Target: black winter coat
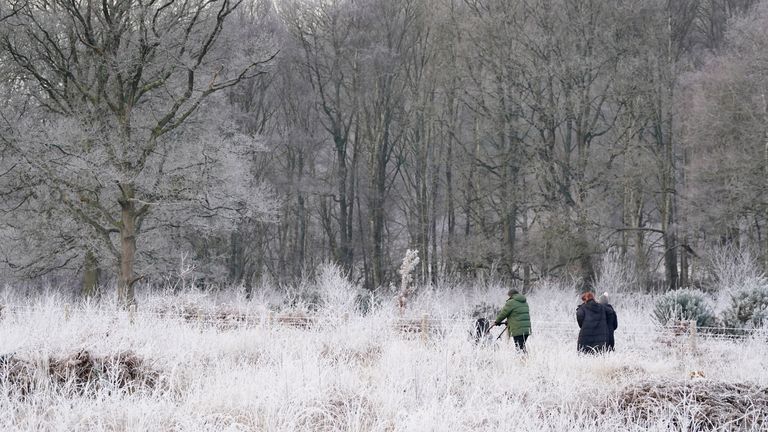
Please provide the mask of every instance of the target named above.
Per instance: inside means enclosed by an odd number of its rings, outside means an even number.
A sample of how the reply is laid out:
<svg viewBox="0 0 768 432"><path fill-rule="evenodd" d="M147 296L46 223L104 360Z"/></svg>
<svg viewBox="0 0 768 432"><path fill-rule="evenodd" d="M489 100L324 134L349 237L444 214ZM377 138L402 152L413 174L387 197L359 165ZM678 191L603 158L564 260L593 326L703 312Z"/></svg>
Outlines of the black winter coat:
<svg viewBox="0 0 768 432"><path fill-rule="evenodd" d="M580 328L578 339L578 350L585 353L603 352L607 349L609 341L609 329L606 308L602 305L591 299L590 301L578 306L576 314L577 322Z"/></svg>
<svg viewBox="0 0 768 432"><path fill-rule="evenodd" d="M618 326L617 316L613 307L609 304L602 304L606 311L606 317L608 328L608 340L607 347L609 351L614 351L615 346L614 333Z"/></svg>

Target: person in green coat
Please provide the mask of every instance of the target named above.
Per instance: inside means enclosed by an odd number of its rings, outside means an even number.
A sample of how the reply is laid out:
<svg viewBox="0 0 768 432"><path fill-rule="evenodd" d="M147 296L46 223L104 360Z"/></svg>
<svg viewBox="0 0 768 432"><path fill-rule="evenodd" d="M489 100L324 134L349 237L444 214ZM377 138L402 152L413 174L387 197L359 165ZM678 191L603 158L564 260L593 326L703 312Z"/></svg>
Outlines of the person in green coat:
<svg viewBox="0 0 768 432"><path fill-rule="evenodd" d="M506 326L509 338L513 339L516 347L522 351L526 352L525 344L528 337L531 333L531 324L529 308L526 298L515 289L511 289L507 292L509 297L502 309L497 315L493 325L496 326L501 325L504 320L506 320Z"/></svg>

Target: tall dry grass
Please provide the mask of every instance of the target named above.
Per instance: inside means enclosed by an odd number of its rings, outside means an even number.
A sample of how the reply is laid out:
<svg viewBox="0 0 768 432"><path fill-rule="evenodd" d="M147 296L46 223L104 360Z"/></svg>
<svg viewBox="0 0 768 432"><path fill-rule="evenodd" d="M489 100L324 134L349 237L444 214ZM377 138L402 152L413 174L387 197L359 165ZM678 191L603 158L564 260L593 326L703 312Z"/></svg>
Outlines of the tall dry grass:
<svg viewBox="0 0 768 432"><path fill-rule="evenodd" d="M53 295L20 299L10 290L0 295L6 307L0 319L0 352L35 366L35 389L22 397L8 378L8 367L0 368L0 430L84 431L97 430L122 431L494 431L513 428L521 431L716 430L718 426L695 423L704 407L685 391L691 370L703 371L705 377L695 384L711 390L725 384L736 384L750 390L734 404L714 399L704 408L721 410L724 419L750 419L751 423L720 424L721 430L765 430L766 402L759 399L768 385L768 342L757 337L740 340L699 340L697 353L688 352L686 337L669 336L655 329L650 317L652 297L620 291L611 298L619 316L617 352L603 356L581 356L576 353L576 288L543 280L529 293L534 334L529 341L529 355L523 358L506 342L476 346L469 337L471 310L480 303L502 304L507 290L502 286L456 286L439 289L420 288L409 302L406 318L419 321L425 312L432 319L429 337L401 333L395 323L399 316L395 294L380 294L367 314L360 313L353 300L360 290L329 269L315 286L304 286L316 296L295 295L290 302L278 293L262 289L253 301L232 293L203 294L191 291L174 295L146 294L139 299L140 309L132 324L126 311L116 311L110 302L70 305L69 320L64 315L67 299ZM103 373L92 376L96 384L84 391L50 384L49 365L83 350L98 360L129 351L142 361L144 367L159 374L158 385L128 388ZM646 384L683 391L676 397L641 398L633 405L626 389L643 389ZM278 319L299 314L319 318L301 326ZM319 303L311 307L295 298L314 298ZM753 401L753 411L742 412Z"/></svg>

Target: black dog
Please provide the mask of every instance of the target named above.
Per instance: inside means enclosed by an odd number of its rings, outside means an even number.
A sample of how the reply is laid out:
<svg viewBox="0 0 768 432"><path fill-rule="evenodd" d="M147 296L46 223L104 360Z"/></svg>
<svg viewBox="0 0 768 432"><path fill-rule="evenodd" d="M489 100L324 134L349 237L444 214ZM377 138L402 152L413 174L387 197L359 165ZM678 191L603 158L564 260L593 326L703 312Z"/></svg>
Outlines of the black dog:
<svg viewBox="0 0 768 432"><path fill-rule="evenodd" d="M485 318L478 318L475 323L475 330L473 336L475 344L480 344L487 343L491 342L490 321Z"/></svg>

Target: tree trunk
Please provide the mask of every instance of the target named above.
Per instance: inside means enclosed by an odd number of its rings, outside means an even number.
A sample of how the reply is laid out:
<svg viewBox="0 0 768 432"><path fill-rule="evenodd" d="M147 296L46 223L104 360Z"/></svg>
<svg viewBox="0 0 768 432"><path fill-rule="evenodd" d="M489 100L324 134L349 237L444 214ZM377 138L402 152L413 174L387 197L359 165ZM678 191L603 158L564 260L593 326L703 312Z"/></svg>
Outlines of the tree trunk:
<svg viewBox="0 0 768 432"><path fill-rule="evenodd" d="M337 260L345 271L350 272L352 267L352 252L350 232L349 227L351 226L350 215L352 205L352 201L348 201L347 186L347 181L348 173L346 160L347 152L347 141L339 132L334 139L336 145L338 169L337 189L338 197L338 219L340 239L339 244L339 254Z"/></svg>
<svg viewBox="0 0 768 432"><path fill-rule="evenodd" d="M762 192L763 200L763 242L763 271L768 274L768 184L765 184ZM768 179L768 100L765 93L761 94L763 105L763 114L764 164L764 179Z"/></svg>
<svg viewBox="0 0 768 432"><path fill-rule="evenodd" d="M679 286L683 288L689 287L689 263L688 254L685 248L680 248L680 267ZM682 244L687 246L688 242L688 238L686 234L683 238L683 242Z"/></svg>
<svg viewBox="0 0 768 432"><path fill-rule="evenodd" d="M369 209L372 241L372 252L371 256L372 264L372 283L374 289L382 286L384 277L384 253L383 249L384 235L384 198L386 187L386 158L384 153L387 145L383 143L378 145L374 156L375 162L372 189L372 207ZM384 140L388 140L386 130Z"/></svg>
<svg viewBox="0 0 768 432"><path fill-rule="evenodd" d="M87 249L85 254L84 263L83 283L81 293L85 298L91 297L95 294L98 287L99 279L99 273L98 261L95 255L91 249Z"/></svg>
<svg viewBox="0 0 768 432"><path fill-rule="evenodd" d="M437 252L437 228L436 224L438 203L439 175L439 160L442 155L441 146L438 146L438 152L435 156L434 149L433 145L431 155L432 159L430 176L431 174L431 202L429 214L429 234L431 242L431 249L429 269L430 281L433 286L437 286L438 267ZM429 136L431 142L433 134L431 132Z"/></svg>
<svg viewBox="0 0 768 432"><path fill-rule="evenodd" d="M658 129L660 134L659 141L662 146L662 159L661 163L662 169L662 202L661 221L663 236L665 271L667 288L673 290L679 288L679 281L677 251L677 234L675 205L676 193L676 175L673 130L673 112L675 68L675 61L673 53L673 18L670 10L668 17L666 70L661 71L664 83L660 90L659 99L661 106L657 109L661 116L661 124Z"/></svg>
<svg viewBox="0 0 768 432"><path fill-rule="evenodd" d="M416 134L417 138L415 144L417 147L418 166L416 175L417 217L417 248L421 256L420 258L419 282L424 285L429 278L429 209L430 202L428 184L429 166L428 161L430 157L430 144L423 116L419 116Z"/></svg>
<svg viewBox="0 0 768 432"><path fill-rule="evenodd" d="M300 193L299 191L297 199L298 226L297 239L297 251L295 261L296 270L294 276L300 277L304 270L306 265L306 248L307 226L306 216L305 199L301 191Z"/></svg>
<svg viewBox="0 0 768 432"><path fill-rule="evenodd" d="M528 210L524 210L522 213L522 238L523 244L525 248L523 253L530 253L529 236L529 225ZM531 283L531 267L530 258L527 258L523 265L523 289L526 293L529 291ZM524 202L527 202L527 196L526 198Z"/></svg>
<svg viewBox="0 0 768 432"><path fill-rule="evenodd" d="M456 219L453 186L453 134L451 131L446 140L445 176L446 188L447 223L448 236L447 241L450 249L455 232Z"/></svg>
<svg viewBox="0 0 768 432"><path fill-rule="evenodd" d="M672 187L668 182L664 194L664 199L661 216L662 220L663 241L666 283L668 289L673 290L679 288L679 283L677 261L677 240L674 225L674 212L673 193L667 189Z"/></svg>
<svg viewBox="0 0 768 432"><path fill-rule="evenodd" d="M662 139L664 147L664 154L662 180L663 201L662 208L662 230L664 233L664 249L666 281L669 289L673 290L679 288L679 279L677 253L678 253L676 217L676 183L672 129L671 99L671 93L669 96L669 106L666 107L667 111L667 130L665 135Z"/></svg>
<svg viewBox="0 0 768 432"><path fill-rule="evenodd" d="M329 254L339 263L341 263L335 234L333 228L333 221L331 205L329 205L329 201L331 201L331 197L323 197L319 200L320 210L319 208L321 226L322 226L326 236Z"/></svg>
<svg viewBox="0 0 768 432"><path fill-rule="evenodd" d="M509 118L510 104L507 87L503 80L505 76L501 75L497 79L497 86L500 97L499 104L500 106L498 132L499 145L505 162L502 173L501 196L503 240L504 244L504 260L509 276L515 277L516 224L517 220L518 206L516 190L518 186L518 166L517 137Z"/></svg>
<svg viewBox="0 0 768 432"><path fill-rule="evenodd" d="M230 283L237 284L241 282L244 274L243 261L243 249L241 245L242 243L240 229L242 229L239 223L238 229L232 231L230 235L230 245L229 268L229 279Z"/></svg>
<svg viewBox="0 0 768 432"><path fill-rule="evenodd" d="M120 271L118 277L118 298L119 306L127 307L135 303L134 286L135 280L134 270L136 247L136 230L137 210L135 205L133 189L131 185L121 185L122 193L119 203L121 207L120 246Z"/></svg>
<svg viewBox="0 0 768 432"><path fill-rule="evenodd" d="M648 273L647 268L647 257L645 251L645 239L644 232L640 229L644 223L643 217L644 207L643 197L640 183L636 181L634 189L634 215L632 227L636 229L634 246L635 250L635 271L638 277L641 286L646 286Z"/></svg>
<svg viewBox="0 0 768 432"><path fill-rule="evenodd" d="M518 208L510 193L505 193L506 197L509 202L505 206L505 213L502 224L503 228L504 251L505 263L508 269L508 273L510 276L514 276L516 237L516 223ZM508 188L505 184L504 189Z"/></svg>
<svg viewBox="0 0 768 432"><path fill-rule="evenodd" d="M687 251L689 246L689 234L687 230L688 220L684 211L679 211L680 214L678 218L681 226L680 229L682 233L682 240L681 247L678 248L679 252L680 260L679 286L683 288L689 287L689 255ZM686 177L685 172L687 157L685 149L683 149L683 153L682 166L680 172L680 191L686 191Z"/></svg>
<svg viewBox="0 0 768 432"><path fill-rule="evenodd" d="M623 194L622 201L622 228L632 228L633 214L633 196L632 179L628 172L630 165L630 159L629 155L625 155L623 160L624 164ZM623 259L628 256L630 245L630 238L633 233L629 230L625 230L621 232L621 255Z"/></svg>
<svg viewBox="0 0 768 432"><path fill-rule="evenodd" d="M471 154L472 156L469 166L469 170L466 181L465 190L465 198L464 207L465 219L464 234L465 238L469 238L472 227L472 207L477 197L476 192L478 188L475 184L475 175L477 164L476 162L480 151L480 127L478 119L476 115L473 119L473 145Z"/></svg>
<svg viewBox="0 0 768 432"><path fill-rule="evenodd" d="M362 253L363 267L363 274L364 286L369 289L375 289L371 281L372 281L370 261L368 257L368 250L364 245L361 249ZM359 235L358 238L363 239L367 239L364 226L365 225L362 216L362 212L360 200L360 194L357 194L355 199L357 206Z"/></svg>

